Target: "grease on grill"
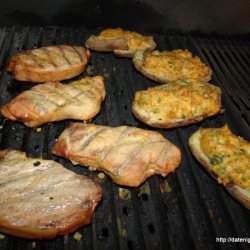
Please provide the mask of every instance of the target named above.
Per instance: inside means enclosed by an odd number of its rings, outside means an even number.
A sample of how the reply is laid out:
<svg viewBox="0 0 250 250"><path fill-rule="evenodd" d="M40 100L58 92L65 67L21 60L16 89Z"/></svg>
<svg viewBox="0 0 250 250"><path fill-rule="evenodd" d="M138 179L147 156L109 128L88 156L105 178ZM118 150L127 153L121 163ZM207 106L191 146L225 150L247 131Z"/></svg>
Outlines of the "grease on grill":
<svg viewBox="0 0 250 250"><path fill-rule="evenodd" d="M81 234L81 233L77 231L77 233L76 231L73 237L76 241L80 241L83 236L83 234Z"/></svg>
<svg viewBox="0 0 250 250"><path fill-rule="evenodd" d="M105 73L103 74L104 78L109 78L110 74L109 76L109 73Z"/></svg>
<svg viewBox="0 0 250 250"><path fill-rule="evenodd" d="M42 129L40 127L36 129L36 132L40 133Z"/></svg>
<svg viewBox="0 0 250 250"><path fill-rule="evenodd" d="M160 183L160 190L162 194L165 193L167 193L171 192L171 188L167 181L168 180L164 180L164 181Z"/></svg>
<svg viewBox="0 0 250 250"><path fill-rule="evenodd" d="M119 198L123 199L121 200L131 199L131 194L129 190L124 188L119 187Z"/></svg>
<svg viewBox="0 0 250 250"><path fill-rule="evenodd" d="M89 65L86 69L87 74L90 76L92 76L94 73L93 74L94 68L92 65Z"/></svg>
<svg viewBox="0 0 250 250"><path fill-rule="evenodd" d="M149 183L147 182L145 182L140 188L140 194L139 192L138 196L144 195L142 194L150 195L151 194L150 189Z"/></svg>
<svg viewBox="0 0 250 250"><path fill-rule="evenodd" d="M127 238L128 233L127 233L126 229L122 226L121 219L119 218L117 218L117 222L119 235L123 238Z"/></svg>
<svg viewBox="0 0 250 250"><path fill-rule="evenodd" d="M98 173L98 178L102 180L105 178L105 174L103 172L99 172L101 173Z"/></svg>

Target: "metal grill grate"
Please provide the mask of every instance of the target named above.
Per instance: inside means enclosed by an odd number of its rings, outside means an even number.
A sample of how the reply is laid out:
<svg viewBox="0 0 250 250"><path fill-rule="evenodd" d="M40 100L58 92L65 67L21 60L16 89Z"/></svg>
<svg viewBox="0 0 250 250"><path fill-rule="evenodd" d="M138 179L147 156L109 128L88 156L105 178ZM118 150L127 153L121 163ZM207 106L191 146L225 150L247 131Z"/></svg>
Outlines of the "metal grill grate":
<svg viewBox="0 0 250 250"><path fill-rule="evenodd" d="M226 113L180 129L158 130L182 149L182 160L181 165L177 171L166 178L158 177L151 178L139 188L133 189L121 188L111 182L107 177L103 180L97 179L97 173L92 173L82 167L73 167L69 161L57 158L51 154L51 149L54 144L55 140L70 121L51 123L43 126L41 132L27 128L21 124L7 121L0 117L0 148L5 149L10 147L26 151L30 156L39 156L59 161L66 167L76 172L91 176L100 183L104 190L104 199L93 217L92 224L78 230L83 234L83 238L78 242L72 238L74 233L48 241L42 240L33 241L7 236L0 241L0 249L131 249L217 249L249 248L249 243L216 243L216 237L250 237L250 212L240 205L219 185L205 173L191 154L187 144L188 137L201 126L208 127L218 127L228 123L232 130L250 141L249 125L250 121L249 83L250 67L250 39L201 37L174 35L154 35L160 50L169 50L177 48L186 48L197 55L213 69L212 82L221 87L223 92L222 102ZM155 84L135 71L130 59L118 58L111 54L93 53L90 63L93 75L101 74L105 76L107 96L101 112L94 120L94 123L115 126L126 124L143 128L148 128L134 118L131 112L131 104L135 91L144 89ZM41 28L0 28L0 106L22 91L29 88L34 84L17 82L5 71L6 63L9 57L18 51L51 44L69 44L82 45L92 32L78 27L74 29L53 27Z"/></svg>

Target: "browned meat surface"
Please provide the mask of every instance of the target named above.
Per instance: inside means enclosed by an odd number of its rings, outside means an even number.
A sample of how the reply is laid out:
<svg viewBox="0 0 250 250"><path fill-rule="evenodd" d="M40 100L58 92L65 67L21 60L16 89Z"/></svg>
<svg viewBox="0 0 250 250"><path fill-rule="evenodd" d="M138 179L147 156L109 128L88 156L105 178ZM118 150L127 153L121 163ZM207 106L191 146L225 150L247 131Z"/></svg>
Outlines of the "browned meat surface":
<svg viewBox="0 0 250 250"><path fill-rule="evenodd" d="M100 110L101 104L105 96L105 90L103 77L99 76L94 77L85 77L77 81L75 81L69 84L62 84L59 82L50 82L34 86L29 90L22 93L16 97L9 103L4 105L1 109L1 114L7 118L14 121L16 120L22 122L27 126L32 127L36 127L48 122L67 119L86 120L93 118Z"/></svg>
<svg viewBox="0 0 250 250"><path fill-rule="evenodd" d="M80 227L90 223L92 215L97 205L100 201L102 197L102 190L99 185L89 178L84 176L75 174L58 163L50 160L44 160L40 158L30 158L26 157L25 153L20 151L10 149L1 151L0 152L0 231L6 233L16 236L30 238L52 238L58 235L64 235L75 230Z"/></svg>
<svg viewBox="0 0 250 250"><path fill-rule="evenodd" d="M100 126L92 124L74 123L64 130L58 139L53 151L54 154L64 157L70 160L74 163L78 163L94 170L97 169L103 171L112 178L115 183L126 186L137 187L152 175L158 174L166 176L177 168L181 159L181 154L179 149L160 134L160 133L127 126L123 126L114 128L106 126Z"/></svg>
<svg viewBox="0 0 250 250"><path fill-rule="evenodd" d="M90 54L89 50L83 47L78 46L60 45L55 46L51 46L43 47L36 49L24 51L17 53L10 59L7 67L7 71L11 72L14 78L20 81L40 82L53 81L58 81L71 78L83 72L90 58Z"/></svg>

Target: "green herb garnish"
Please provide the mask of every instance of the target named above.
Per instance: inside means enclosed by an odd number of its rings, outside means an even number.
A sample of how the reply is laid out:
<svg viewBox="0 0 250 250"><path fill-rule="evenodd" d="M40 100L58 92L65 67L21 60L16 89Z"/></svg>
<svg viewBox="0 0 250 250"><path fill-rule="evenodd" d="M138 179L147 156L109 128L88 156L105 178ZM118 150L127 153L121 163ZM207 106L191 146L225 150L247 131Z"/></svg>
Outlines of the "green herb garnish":
<svg viewBox="0 0 250 250"><path fill-rule="evenodd" d="M152 112L155 113L159 113L159 109L153 109Z"/></svg>
<svg viewBox="0 0 250 250"><path fill-rule="evenodd" d="M216 155L214 156L210 159L210 164L213 165L217 165L222 163L223 161L223 157L221 156Z"/></svg>

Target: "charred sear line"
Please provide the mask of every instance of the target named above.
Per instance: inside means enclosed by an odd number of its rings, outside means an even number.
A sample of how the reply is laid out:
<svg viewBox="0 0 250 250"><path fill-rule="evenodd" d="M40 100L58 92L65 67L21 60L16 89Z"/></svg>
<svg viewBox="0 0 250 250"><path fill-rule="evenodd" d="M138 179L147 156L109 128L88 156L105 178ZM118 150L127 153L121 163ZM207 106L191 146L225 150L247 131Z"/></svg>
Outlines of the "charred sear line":
<svg viewBox="0 0 250 250"><path fill-rule="evenodd" d="M116 171L115 170L116 174L121 174L121 172L125 170L134 159L141 151L144 147L150 145L150 144L159 143L159 141L153 141L149 142L144 142L137 146L137 147L131 155L129 155L129 157Z"/></svg>
<svg viewBox="0 0 250 250"><path fill-rule="evenodd" d="M31 92L30 90L30 94L34 96L34 100L36 99L39 104L42 103L46 106L49 106L48 103L57 107L61 106L59 105L55 102L53 102L53 101L49 99L49 95L47 96L36 90L32 90Z"/></svg>
<svg viewBox="0 0 250 250"><path fill-rule="evenodd" d="M7 187L8 189L8 185L12 185L12 183L24 182L24 179L26 184L21 189L17 186L16 190L18 191L14 193L8 198L12 199L18 196L20 201L22 200L21 197L25 197L26 193L29 193L29 197L31 198L37 196L38 193L43 194L47 194L52 190L53 190L55 186L60 186L62 182L62 180L65 182L70 182L70 181L75 179L75 176L69 176L60 178L61 170L60 168L43 170L38 168L36 171L28 172L19 175L14 178L8 179L3 182L2 183L1 187ZM53 181L51 182L46 181L47 185L44 185L37 189L33 189L39 184L37 183L41 183L49 177L47 176L54 176ZM32 165L32 161L29 161L25 163L27 164L20 165L20 167L25 167L25 165L29 165L28 166ZM26 180L30 179L30 181L29 182ZM44 173L46 170L46 174ZM32 192L28 191L32 190Z"/></svg>
<svg viewBox="0 0 250 250"><path fill-rule="evenodd" d="M169 152L170 145L171 144L167 143L159 155L158 158L157 162L161 162L161 161L168 156L165 154Z"/></svg>
<svg viewBox="0 0 250 250"><path fill-rule="evenodd" d="M125 170L129 165L130 161L131 163L132 161L136 156L137 155L141 152L142 148L144 147L146 143L143 143L138 146L137 147L131 155L129 155L128 159L114 172L117 174L121 174L121 172Z"/></svg>
<svg viewBox="0 0 250 250"><path fill-rule="evenodd" d="M32 52L34 51L30 51L29 54L31 59L33 60L34 64L41 68L44 68L44 65L40 63L39 62L38 56L37 55Z"/></svg>
<svg viewBox="0 0 250 250"><path fill-rule="evenodd" d="M45 47L41 47L43 48L40 48L42 52L43 51L45 53L48 58L49 63L55 67L56 69L58 67L56 63L55 62L52 57L54 56L50 54L52 53Z"/></svg>
<svg viewBox="0 0 250 250"><path fill-rule="evenodd" d="M62 56L69 66L73 66L72 65L68 57L66 56L65 51L61 46L56 47L58 48L62 55Z"/></svg>
<svg viewBox="0 0 250 250"><path fill-rule="evenodd" d="M30 178L32 175L33 179L39 177L39 179L43 178L43 176L42 176L40 171L36 170L38 171L35 171L30 174L28 172L23 174L21 174L11 178L12 179L7 179L1 183L1 187L3 188L5 186L11 185L13 183L18 183L20 181ZM29 187L31 183L27 183L25 187L23 187L23 189L27 189L27 187ZM25 164L22 165L25 166ZM17 189L19 188L18 186ZM31 162L30 164L32 164Z"/></svg>
<svg viewBox="0 0 250 250"><path fill-rule="evenodd" d="M93 88L88 91L91 92L92 92L92 89L96 90L97 92L101 94L101 92L99 88L97 87L96 82L87 81L88 85L89 85Z"/></svg>
<svg viewBox="0 0 250 250"><path fill-rule="evenodd" d="M76 46L72 46L73 49L78 56L81 62L83 62L83 57L81 53L79 51Z"/></svg>
<svg viewBox="0 0 250 250"><path fill-rule="evenodd" d="M62 97L64 100L64 102L63 103L59 105L59 104L51 100L49 94L47 95L43 94L43 93L36 90L32 90L30 93L34 95L35 99L37 99L39 103L40 102L46 105L48 105L48 103L57 107L62 107L67 103L75 102L79 102L81 101L77 98L82 95L83 95L89 98L92 98L91 94L85 91L86 92L81 92L81 90L75 95L71 95L71 92L75 93L75 91L70 91L71 89L73 90L77 89L78 91L78 88L72 87L72 88L66 91L58 91L57 93L58 97Z"/></svg>
<svg viewBox="0 0 250 250"><path fill-rule="evenodd" d="M90 91L85 91L83 92L82 92L78 94L77 95L72 97L73 98L75 99L73 100L81 101L77 98L80 97L82 95L83 95L88 98L92 99L93 97Z"/></svg>
<svg viewBox="0 0 250 250"><path fill-rule="evenodd" d="M113 150L114 149L117 147L117 143L123 140L123 138L129 134L128 132L133 129L132 127L128 127L126 126L121 133L117 140L113 142L113 143L109 149L107 151L102 157L101 161L104 161L107 157Z"/></svg>
<svg viewBox="0 0 250 250"><path fill-rule="evenodd" d="M84 150L84 148L85 148L99 135L104 132L108 130L108 128L104 127L101 128L93 134L80 146L80 150Z"/></svg>
<svg viewBox="0 0 250 250"><path fill-rule="evenodd" d="M75 89L76 89L80 92L75 95L71 95L71 91L69 90L65 91L61 93L57 93L60 94L66 101L64 102L80 102L79 98L77 97L81 97L79 96L83 95L91 99L92 99L92 98L91 94L87 91L82 91L77 88L73 87L72 86L72 90Z"/></svg>

